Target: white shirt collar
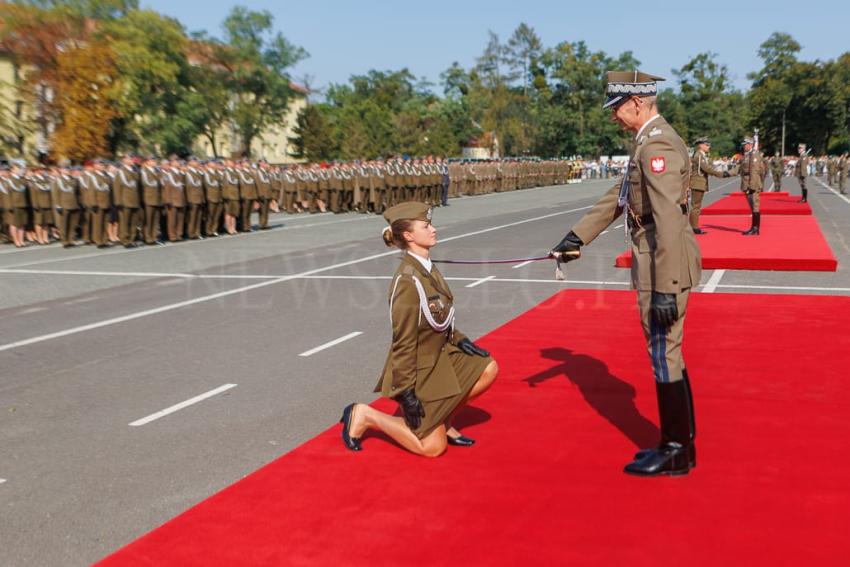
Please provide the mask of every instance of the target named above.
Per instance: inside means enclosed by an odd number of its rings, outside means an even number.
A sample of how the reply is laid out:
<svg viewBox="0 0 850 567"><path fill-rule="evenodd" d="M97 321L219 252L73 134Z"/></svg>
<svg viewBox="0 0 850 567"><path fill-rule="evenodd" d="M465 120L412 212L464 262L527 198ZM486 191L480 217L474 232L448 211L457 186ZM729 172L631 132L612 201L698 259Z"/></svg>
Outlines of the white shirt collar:
<svg viewBox="0 0 850 567"><path fill-rule="evenodd" d="M431 273L432 267L432 261L428 258L424 258L408 250L407 253L414 258L419 261L428 273Z"/></svg>
<svg viewBox="0 0 850 567"><path fill-rule="evenodd" d="M640 136L646 127L657 118L660 118L660 114L656 114L644 123L638 131L635 136L635 140L639 139Z"/></svg>

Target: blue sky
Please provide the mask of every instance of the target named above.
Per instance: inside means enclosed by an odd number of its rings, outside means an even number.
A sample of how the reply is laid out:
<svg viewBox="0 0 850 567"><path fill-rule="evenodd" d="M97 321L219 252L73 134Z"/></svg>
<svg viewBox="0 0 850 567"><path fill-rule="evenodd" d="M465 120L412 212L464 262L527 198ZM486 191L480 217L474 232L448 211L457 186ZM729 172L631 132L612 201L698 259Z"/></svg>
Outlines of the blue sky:
<svg viewBox="0 0 850 567"><path fill-rule="evenodd" d="M141 5L177 18L191 31L204 29L214 35L221 35L221 23L233 5L239 4L255 10L269 10L275 17L275 26L290 41L305 48L311 56L292 71L295 79L310 74L314 88L344 82L353 74L362 74L370 69L395 70L407 67L416 75L438 83L440 73L456 61L467 69L484 49L491 29L505 41L521 21L533 26L547 47L566 41L585 40L591 49L615 54L631 49L642 63L643 70L672 79L671 69L683 66L691 56L704 51L717 52L719 61L729 66L736 88L747 88L746 74L760 67L756 49L774 31L789 32L803 47L801 59L831 59L850 49L850 2L811 0L804 2L773 1L767 2L665 2L608 0L604 2L586 0L578 3L535 0L453 0L431 0L408 3L373 0L232 1L224 0L142 0Z"/></svg>

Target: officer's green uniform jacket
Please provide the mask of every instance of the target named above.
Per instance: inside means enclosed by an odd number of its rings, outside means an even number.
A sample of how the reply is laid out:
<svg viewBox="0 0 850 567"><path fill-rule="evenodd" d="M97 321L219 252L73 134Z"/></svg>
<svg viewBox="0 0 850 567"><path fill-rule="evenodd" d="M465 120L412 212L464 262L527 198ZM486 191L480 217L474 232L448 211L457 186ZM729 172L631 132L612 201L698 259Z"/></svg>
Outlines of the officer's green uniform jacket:
<svg viewBox="0 0 850 567"><path fill-rule="evenodd" d="M416 285L417 280L421 284L430 314L437 323L445 322L452 308L453 296L446 281L434 265L430 275L418 260L405 253L393 278L389 297L393 330L392 343L384 368L375 390L390 398L414 386L417 397L424 402L432 401L457 395L461 390L448 354L466 336L450 326L443 332L435 331L423 313L419 292Z"/></svg>
<svg viewBox="0 0 850 567"><path fill-rule="evenodd" d="M691 159L691 167L690 186L691 190L700 191L708 191L708 176L712 175L716 177L722 177L723 175L721 171L714 168L711 163L708 156L696 149Z"/></svg>
<svg viewBox="0 0 850 567"><path fill-rule="evenodd" d="M637 134L627 173L630 180L628 199L632 229L632 287L640 291L654 291L662 293L677 293L698 285L701 277L701 255L687 216L687 196L690 178L690 157L686 146L676 132L660 115L645 124ZM586 245L591 242L623 212L618 203L619 183L607 192L572 229Z"/></svg>
<svg viewBox="0 0 850 567"><path fill-rule="evenodd" d="M739 171L741 178L741 183L740 190L743 192L762 192L764 185L763 180L766 172L763 159L760 153L756 150L752 150L742 156Z"/></svg>

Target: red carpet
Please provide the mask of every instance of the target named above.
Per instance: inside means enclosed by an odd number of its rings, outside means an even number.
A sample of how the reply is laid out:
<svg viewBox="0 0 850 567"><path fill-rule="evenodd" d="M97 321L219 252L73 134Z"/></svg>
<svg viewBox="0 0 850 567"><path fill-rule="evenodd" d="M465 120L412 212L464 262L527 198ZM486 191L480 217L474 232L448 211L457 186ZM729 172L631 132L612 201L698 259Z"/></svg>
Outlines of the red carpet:
<svg viewBox="0 0 850 567"><path fill-rule="evenodd" d="M799 203L800 195L790 195L786 192L779 192L775 193L761 193L760 210L763 215L812 215L812 210L809 203ZM702 215L751 215L750 208L742 192L733 193L702 209Z"/></svg>
<svg viewBox="0 0 850 567"><path fill-rule="evenodd" d="M462 565L619 565L654 566L670 562L700 566L846 565L850 552L850 485L847 481L850 393L847 375L850 359L846 326L850 316L849 297L694 294L688 315L686 353L694 387L698 425L699 464L689 477L648 479L625 476L620 470L635 449L657 438L654 389L632 292L565 290L481 340L500 362L502 373L494 386L457 423L479 443L471 448L453 448L439 459L428 460L407 454L379 436L366 438L362 454L347 452L339 441L340 425L336 426L110 556L101 566Z"/></svg>
<svg viewBox="0 0 850 567"><path fill-rule="evenodd" d="M751 220L749 216L715 216L701 219L701 226L708 234L696 237L702 253L702 268L709 269L769 270L794 271L837 271L837 261L824 237L814 216L795 216L771 215L761 217L761 233L758 237L742 236L742 232L750 228ZM616 267L631 267L631 251L628 250L615 259Z"/></svg>

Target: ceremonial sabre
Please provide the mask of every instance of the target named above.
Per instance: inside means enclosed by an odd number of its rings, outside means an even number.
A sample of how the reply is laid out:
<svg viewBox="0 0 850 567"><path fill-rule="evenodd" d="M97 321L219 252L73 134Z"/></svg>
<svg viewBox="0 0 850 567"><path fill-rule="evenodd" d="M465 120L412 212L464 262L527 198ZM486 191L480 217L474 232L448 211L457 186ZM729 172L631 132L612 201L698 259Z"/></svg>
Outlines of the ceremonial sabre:
<svg viewBox="0 0 850 567"><path fill-rule="evenodd" d="M534 262L554 259L556 262L556 270L555 274L556 280L563 281L565 278L561 267L562 259L561 254L550 254L543 256L512 259L488 260L440 260L432 259L431 261L435 263L448 264L473 265L502 264L516 264L524 262Z"/></svg>

